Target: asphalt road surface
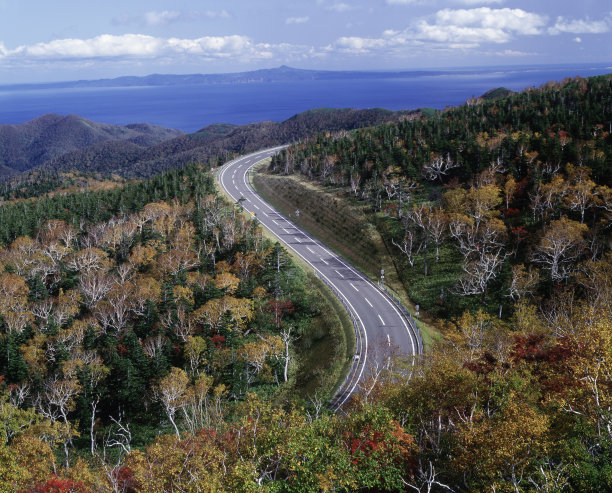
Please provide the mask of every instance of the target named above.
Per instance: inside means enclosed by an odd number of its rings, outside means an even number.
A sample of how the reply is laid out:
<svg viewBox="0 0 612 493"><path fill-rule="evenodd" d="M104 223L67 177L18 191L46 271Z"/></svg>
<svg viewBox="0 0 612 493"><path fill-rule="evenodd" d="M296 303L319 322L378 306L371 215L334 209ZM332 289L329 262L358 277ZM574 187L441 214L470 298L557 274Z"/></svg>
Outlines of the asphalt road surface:
<svg viewBox="0 0 612 493"><path fill-rule="evenodd" d="M242 207L257 218L262 225L313 268L315 272L335 293L347 309L353 321L356 334L356 354L349 374L331 402L333 408L339 409L376 366L383 365L390 352L384 347L395 348L407 355L419 354L422 348L413 325L386 293L350 264L299 228L260 197L251 186L248 175L251 168L259 162L279 152L285 146L281 146L246 155L225 164L217 174L219 182L225 191L237 202L242 199Z"/></svg>

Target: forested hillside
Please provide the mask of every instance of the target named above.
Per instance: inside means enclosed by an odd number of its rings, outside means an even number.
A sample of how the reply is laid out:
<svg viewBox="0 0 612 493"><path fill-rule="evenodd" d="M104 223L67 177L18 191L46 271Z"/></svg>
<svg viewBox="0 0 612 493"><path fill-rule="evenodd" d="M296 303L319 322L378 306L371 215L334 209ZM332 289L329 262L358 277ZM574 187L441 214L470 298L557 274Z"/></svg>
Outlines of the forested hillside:
<svg viewBox="0 0 612 493"><path fill-rule="evenodd" d="M442 338L430 352L413 361L384 344L388 364L374 367L344 410L332 415L319 391L300 396L302 368L308 351L322 352L315 340L324 329L324 303L280 247L265 240L259 227L215 195L207 167L193 165L138 182L116 180L114 186L40 198L22 182L23 198L6 189L8 204L1 208L0 295L0 490L101 492L198 491L609 491L612 487L612 259L610 250L612 77L565 81L517 94L502 94L412 121L400 121L360 130L331 132L294 145L271 162L271 171L281 174L301 173L361 208L386 241L410 296L439 321ZM309 375L322 388L329 368L313 366Z"/></svg>
<svg viewBox="0 0 612 493"><path fill-rule="evenodd" d="M612 77L598 77L555 83L492 101L480 100L415 121L406 121L306 141L277 156L269 169L280 174L299 173L322 184L346 190L346 194L370 205L373 218L387 242L413 301L440 317L457 316L466 308L481 308L510 317L517 301L548 298L553 291L575 284L577 276L604 261L609 247L612 200Z"/></svg>
<svg viewBox="0 0 612 493"><path fill-rule="evenodd" d="M269 400L306 397L306 388L325 399L333 389L344 361L347 342L329 330L339 330L327 303L278 245L266 240L257 224L216 196L210 172L194 164L144 182L122 183L85 192L61 194L2 206L0 220L4 246L0 251L0 428L5 439L0 446L0 454L10 453L13 462L0 465L0 490L12 490L11 484L26 488L47 477L61 464L68 466L85 453L92 462L109 466L108 460L121 460L114 447L120 443L127 448L147 445L158 433L192 434L204 427L215 430L252 391ZM327 343L334 349L326 357L316 356L318 368L309 367L310 348L327 337L336 338ZM16 458L43 461L33 474L13 463ZM57 454L57 466L52 466L54 449Z"/></svg>
<svg viewBox="0 0 612 493"><path fill-rule="evenodd" d="M418 117L420 111L393 112L381 109L364 110L320 108L296 115L283 122L263 122L240 126L225 124L210 125L192 134L141 124L122 126L96 123L74 115L64 117L57 115L47 115L19 125L0 125L0 178L9 177L28 170L59 172L76 171L119 175L124 177L135 178L150 177L163 171L193 163L223 162L232 153L248 152L264 147L289 143L327 131L349 130L401 119Z"/></svg>
<svg viewBox="0 0 612 493"><path fill-rule="evenodd" d="M97 123L75 115L64 116L52 114L48 114L21 124L10 125L6 124L0 125L0 164L4 166L2 174L10 175L31 169L65 154L76 150L109 142L119 148L137 149L150 146L182 134L182 132L146 124L135 124L124 126Z"/></svg>
<svg viewBox="0 0 612 493"><path fill-rule="evenodd" d="M612 426L612 254L610 250L612 201L612 76L572 79L493 100L479 99L420 120L382 126L308 140L288 149L272 161L270 171L280 174L300 173L370 211L370 220L383 235L409 297L437 319L444 338L424 361L419 374L407 383L395 376L380 386L382 402L415 438L419 475L440 489L466 490L527 491L597 491L611 488Z"/></svg>
<svg viewBox="0 0 612 493"><path fill-rule="evenodd" d="M283 122L262 122L239 126L224 124L217 124L206 127L192 134L183 135L144 149L138 149L124 145L114 147L107 153L109 145L105 144L67 154L46 163L45 168L56 170L67 170L74 169L118 174L128 177L148 177L160 172L194 162L206 163L208 162L223 163L230 154L248 152L267 147L288 143L326 131L348 130L416 116L419 112L392 112L385 110L352 110L319 109L299 114Z"/></svg>

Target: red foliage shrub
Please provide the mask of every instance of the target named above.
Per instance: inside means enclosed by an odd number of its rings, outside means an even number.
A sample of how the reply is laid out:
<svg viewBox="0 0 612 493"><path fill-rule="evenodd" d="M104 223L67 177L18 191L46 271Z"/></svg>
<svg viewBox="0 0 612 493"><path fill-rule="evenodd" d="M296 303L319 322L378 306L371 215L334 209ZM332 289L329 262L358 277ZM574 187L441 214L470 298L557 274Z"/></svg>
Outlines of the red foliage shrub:
<svg viewBox="0 0 612 493"><path fill-rule="evenodd" d="M529 235L529 233L524 226L520 225L522 226L511 227L510 230L511 233L514 238L514 240L517 244L521 242L526 239Z"/></svg>
<svg viewBox="0 0 612 493"><path fill-rule="evenodd" d="M516 183L515 193L515 197L518 198L523 196L528 185L528 178L526 177Z"/></svg>
<svg viewBox="0 0 612 493"><path fill-rule="evenodd" d="M466 362L463 366L467 369L479 375L485 376L491 373L495 368L497 364L498 360L489 352L485 352L479 359L471 362Z"/></svg>
<svg viewBox="0 0 612 493"><path fill-rule="evenodd" d="M521 360L531 362L545 362L557 364L563 363L574 355L576 349L573 343L567 337L556 339L556 344L552 345L546 343L546 338L542 335L537 335L531 334L526 336L515 335L514 345L511 354L512 361L517 362Z"/></svg>
<svg viewBox="0 0 612 493"><path fill-rule="evenodd" d="M84 484L80 481L76 482L69 479L64 479L60 478L56 475L54 475L48 480L44 484L40 484L29 490L28 493L87 493L88 491Z"/></svg>
<svg viewBox="0 0 612 493"><path fill-rule="evenodd" d="M133 476L133 473L131 469L125 466L119 468L116 472L117 483L119 487L120 491L127 493L134 493L136 490L136 482Z"/></svg>
<svg viewBox="0 0 612 493"><path fill-rule="evenodd" d="M216 334L211 337L211 340L216 348L219 349L222 347L226 340L227 339L223 336L219 334Z"/></svg>

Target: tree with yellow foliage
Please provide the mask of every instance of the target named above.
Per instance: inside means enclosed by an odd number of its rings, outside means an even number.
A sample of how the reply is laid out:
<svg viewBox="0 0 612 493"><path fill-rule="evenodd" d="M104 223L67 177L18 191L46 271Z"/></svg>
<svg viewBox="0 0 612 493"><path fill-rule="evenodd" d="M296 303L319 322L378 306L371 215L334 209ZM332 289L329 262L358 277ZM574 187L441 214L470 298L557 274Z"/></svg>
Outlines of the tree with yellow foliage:
<svg viewBox="0 0 612 493"><path fill-rule="evenodd" d="M267 361L271 358L281 358L284 352L284 344L282 339L277 335L267 335L261 337L256 341L243 344L240 349L240 357L245 361L246 365L245 371L247 384L250 385L256 376L266 369Z"/></svg>
<svg viewBox="0 0 612 493"><path fill-rule="evenodd" d="M221 298L215 298L208 301L203 305L192 313L191 316L194 321L208 325L212 330L218 330L222 324L224 315L229 313L229 320L232 324L230 329L242 331L253 316L253 301L246 298L237 298L230 296L224 296Z"/></svg>
<svg viewBox="0 0 612 493"><path fill-rule="evenodd" d="M173 367L168 374L159 381L153 388L155 398L161 403L171 424L174 428L177 438L180 439L180 433L175 418L177 411L187 405L186 396L189 383L189 378L183 369Z"/></svg>
<svg viewBox="0 0 612 493"><path fill-rule="evenodd" d="M0 315L3 319L6 330L9 334L20 334L26 327L26 326L34 321L34 316L28 305L28 296L29 290L24 278L16 274L5 272L0 275Z"/></svg>
<svg viewBox="0 0 612 493"><path fill-rule="evenodd" d="M586 225L574 221L564 216L562 218L551 222L549 226L545 229L543 234L531 257L533 261L542 265L544 269L549 271L552 281L559 282L567 279L575 269L575 264L582 254L585 243L584 240L584 235L588 229Z"/></svg>

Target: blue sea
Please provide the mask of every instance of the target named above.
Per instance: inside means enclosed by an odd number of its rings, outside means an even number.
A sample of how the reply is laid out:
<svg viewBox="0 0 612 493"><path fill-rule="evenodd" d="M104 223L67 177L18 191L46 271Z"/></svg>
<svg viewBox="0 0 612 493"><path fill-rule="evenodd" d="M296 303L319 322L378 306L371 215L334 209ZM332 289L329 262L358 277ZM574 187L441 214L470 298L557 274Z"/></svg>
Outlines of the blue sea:
<svg viewBox="0 0 612 493"><path fill-rule="evenodd" d="M317 107L352 108L386 108L392 110L416 109L422 107L442 108L461 104L471 97L480 95L490 89L503 86L513 90L521 90L530 86L539 86L549 81L559 81L567 77L600 75L612 72L612 63L605 65L592 65L528 67L503 67L423 73L416 72L402 78L373 78L338 80L316 80L293 82L146 87L9 89L0 87L0 123L21 123L47 113L76 114L95 121L114 124L149 123L191 132L213 123L243 124L261 121L282 121L297 113Z"/></svg>

